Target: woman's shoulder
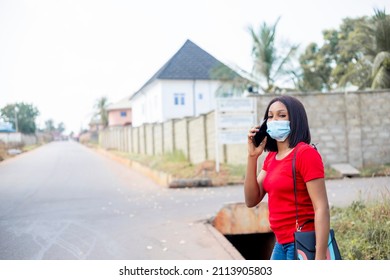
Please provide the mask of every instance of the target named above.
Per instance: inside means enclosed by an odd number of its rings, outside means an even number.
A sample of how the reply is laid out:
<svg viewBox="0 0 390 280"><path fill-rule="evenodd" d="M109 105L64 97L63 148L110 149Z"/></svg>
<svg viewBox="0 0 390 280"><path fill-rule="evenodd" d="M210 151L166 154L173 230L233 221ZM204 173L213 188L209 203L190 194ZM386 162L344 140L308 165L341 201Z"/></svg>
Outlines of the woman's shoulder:
<svg viewBox="0 0 390 280"><path fill-rule="evenodd" d="M304 142L300 142L297 144L297 148L298 147L301 149L313 149L317 150L317 148L315 144L309 144Z"/></svg>
<svg viewBox="0 0 390 280"><path fill-rule="evenodd" d="M324 165L321 156L316 147L310 144L304 143L301 144L297 153L297 168L302 176L304 177L305 182L306 182L314 178L324 178Z"/></svg>
<svg viewBox="0 0 390 280"><path fill-rule="evenodd" d="M303 142L301 142L295 147L298 148L297 153L302 154L319 154L319 153L316 146L314 144L310 144Z"/></svg>

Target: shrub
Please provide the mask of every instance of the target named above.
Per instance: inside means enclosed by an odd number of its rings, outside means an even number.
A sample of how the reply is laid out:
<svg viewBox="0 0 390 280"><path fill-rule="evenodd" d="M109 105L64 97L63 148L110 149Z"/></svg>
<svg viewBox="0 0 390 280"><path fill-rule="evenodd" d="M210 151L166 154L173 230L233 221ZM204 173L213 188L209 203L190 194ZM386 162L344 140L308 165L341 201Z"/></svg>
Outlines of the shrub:
<svg viewBox="0 0 390 280"><path fill-rule="evenodd" d="M354 201L349 207L343 208L331 208L331 214L332 218L331 225L335 229L337 241L341 251L343 259L354 260L390 260L390 197L389 193L383 193L383 199L374 203L365 203L361 201Z"/></svg>

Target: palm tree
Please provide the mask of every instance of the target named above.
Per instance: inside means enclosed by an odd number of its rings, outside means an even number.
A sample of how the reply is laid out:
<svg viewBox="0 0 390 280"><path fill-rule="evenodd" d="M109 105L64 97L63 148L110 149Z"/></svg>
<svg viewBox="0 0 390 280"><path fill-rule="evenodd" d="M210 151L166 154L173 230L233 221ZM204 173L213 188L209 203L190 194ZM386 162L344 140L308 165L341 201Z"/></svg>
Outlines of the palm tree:
<svg viewBox="0 0 390 280"><path fill-rule="evenodd" d="M280 19L279 17L274 24L269 26L264 21L257 32L251 25L248 29L253 41L252 51L253 65L251 77L259 82L262 81L265 86L260 86L265 93L275 93L277 87L277 83L283 83L283 80L286 76L293 79L292 71L287 69L288 65L296 51L299 45L287 46L287 51L285 55L279 55L275 42L276 28Z"/></svg>
<svg viewBox="0 0 390 280"><path fill-rule="evenodd" d="M210 72L210 77L217 80L224 81L219 87L216 92L216 97L226 97L226 95L231 96L241 96L244 91L250 87L254 87L256 84L244 77L248 74L238 66L233 66L232 68L221 63L212 68ZM231 69L235 67L235 70Z"/></svg>
<svg viewBox="0 0 390 280"><path fill-rule="evenodd" d="M109 104L108 102L108 98L104 96L98 99L97 99L94 107L96 111L95 113L95 117L99 117L102 125L105 127L107 127L108 123L108 115L107 108Z"/></svg>
<svg viewBox="0 0 390 280"><path fill-rule="evenodd" d="M379 89L390 88L390 16L386 15L385 8L383 11L375 10L375 14L374 18L376 25L376 30L375 34L376 44L377 50L378 52L374 60L372 71L372 77L373 79L371 88L375 89Z"/></svg>

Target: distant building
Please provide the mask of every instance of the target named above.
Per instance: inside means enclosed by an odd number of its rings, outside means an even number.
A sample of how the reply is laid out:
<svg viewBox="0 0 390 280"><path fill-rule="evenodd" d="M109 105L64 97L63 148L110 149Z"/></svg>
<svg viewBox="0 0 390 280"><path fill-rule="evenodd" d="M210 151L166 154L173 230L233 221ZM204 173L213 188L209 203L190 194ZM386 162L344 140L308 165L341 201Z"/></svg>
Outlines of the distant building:
<svg viewBox="0 0 390 280"><path fill-rule="evenodd" d="M163 122L169 119L197 116L214 110L216 105L216 96L230 96L235 95L232 83L239 75L188 39L184 44L170 60L165 63L141 88L130 97L132 105L132 122L133 126L139 126L145 123ZM219 71L220 74L215 74Z"/></svg>
<svg viewBox="0 0 390 280"><path fill-rule="evenodd" d="M16 130L14 129L12 124L7 122L0 122L0 132L16 132Z"/></svg>
<svg viewBox="0 0 390 280"><path fill-rule="evenodd" d="M108 118L108 125L109 127L118 126L122 126L131 125L132 123L132 107L129 98L125 98L114 104L110 104L107 108Z"/></svg>
<svg viewBox="0 0 390 280"><path fill-rule="evenodd" d="M96 132L100 131L104 129L104 126L99 116L96 117L92 118L88 125L89 125L89 132Z"/></svg>

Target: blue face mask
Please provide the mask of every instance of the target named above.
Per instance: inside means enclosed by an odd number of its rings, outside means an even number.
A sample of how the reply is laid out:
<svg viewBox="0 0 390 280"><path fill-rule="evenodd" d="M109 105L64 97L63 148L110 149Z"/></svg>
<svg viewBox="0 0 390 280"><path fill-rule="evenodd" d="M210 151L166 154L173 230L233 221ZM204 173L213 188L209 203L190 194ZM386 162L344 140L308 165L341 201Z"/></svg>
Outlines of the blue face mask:
<svg viewBox="0 0 390 280"><path fill-rule="evenodd" d="M267 122L267 132L270 136L272 138L279 142L281 142L285 141L290 133L290 121L285 120L281 120L279 121L275 121Z"/></svg>

